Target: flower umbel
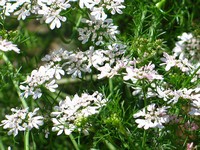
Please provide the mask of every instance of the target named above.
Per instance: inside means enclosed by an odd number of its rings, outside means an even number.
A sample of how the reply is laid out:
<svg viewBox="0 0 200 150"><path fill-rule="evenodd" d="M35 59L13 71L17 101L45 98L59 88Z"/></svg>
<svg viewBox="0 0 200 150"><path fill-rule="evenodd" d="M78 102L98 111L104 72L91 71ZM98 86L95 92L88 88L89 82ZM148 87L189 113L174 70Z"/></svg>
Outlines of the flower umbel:
<svg viewBox="0 0 200 150"><path fill-rule="evenodd" d="M53 124L52 131L56 131L58 132L57 135L59 135L63 133L63 132L67 135L71 134L76 128L77 130L77 123L86 118L99 112L101 108L102 107L106 104L107 100L103 98L103 96L101 93L95 92L91 95L87 94L88 93L83 93L80 98L77 94L71 99L71 98L67 96L65 100L61 101L60 100L59 106L55 106L54 109L55 111L51 113L52 119Z"/></svg>
<svg viewBox="0 0 200 150"><path fill-rule="evenodd" d="M160 108L158 108L157 109L156 104L151 104L149 105L145 108L144 108L132 116L135 118L139 118L134 121L138 124L138 128L144 128L146 130L150 128L164 128L163 124L167 123L168 121L169 123L169 115L167 115L167 110L169 107L164 106Z"/></svg>
<svg viewBox="0 0 200 150"><path fill-rule="evenodd" d="M2 124L0 126L3 126L4 129L9 129L8 135L14 134L12 135L16 136L17 135L19 131L31 130L33 128L39 129L40 128L38 127L43 125L43 119L45 119L41 116L37 116L37 115L39 108L34 109L34 111L29 113L28 108L22 109L18 109L12 108L11 111L12 111L12 115L6 115L6 120L2 120L1 122Z"/></svg>

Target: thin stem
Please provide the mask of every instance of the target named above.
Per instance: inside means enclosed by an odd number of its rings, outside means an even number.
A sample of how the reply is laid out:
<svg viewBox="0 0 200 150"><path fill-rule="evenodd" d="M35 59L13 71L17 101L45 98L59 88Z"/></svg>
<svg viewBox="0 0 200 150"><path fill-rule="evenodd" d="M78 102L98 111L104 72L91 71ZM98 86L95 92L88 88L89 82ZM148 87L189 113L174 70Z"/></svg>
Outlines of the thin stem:
<svg viewBox="0 0 200 150"><path fill-rule="evenodd" d="M144 150L144 148L146 141L146 130L144 130L143 135L142 147Z"/></svg>
<svg viewBox="0 0 200 150"><path fill-rule="evenodd" d="M20 89L18 85L18 82L16 81L12 78L12 81L16 90L20 100L21 101L24 108L27 108L28 106L25 100L21 95L21 93ZM14 68L12 64L9 60L7 56L2 53L1 54L3 59L6 63L8 65L8 69L11 70L15 69Z"/></svg>
<svg viewBox="0 0 200 150"><path fill-rule="evenodd" d="M27 108L28 106L24 98L21 96L21 92L19 86L18 87L18 82L13 79L15 78L12 78L12 81L16 90L20 100L24 108ZM29 150L29 131L27 131L29 130L25 131L24 136L24 148L25 150ZM14 70L14 68L12 64L9 60L7 56L2 53L1 54L3 59L8 66L9 71L10 70Z"/></svg>
<svg viewBox="0 0 200 150"><path fill-rule="evenodd" d="M109 150L116 150L115 146L110 143L109 141L105 140L105 144L106 144Z"/></svg>
<svg viewBox="0 0 200 150"><path fill-rule="evenodd" d="M111 94L113 91L113 82L111 78L109 78L109 88Z"/></svg>
<svg viewBox="0 0 200 150"><path fill-rule="evenodd" d="M69 135L69 136L76 150L79 150L79 148L77 143L74 138L72 134Z"/></svg>
<svg viewBox="0 0 200 150"><path fill-rule="evenodd" d="M5 150L5 149L2 142L1 137L0 138L0 148L1 150Z"/></svg>
<svg viewBox="0 0 200 150"><path fill-rule="evenodd" d="M12 80L15 88L19 97L20 100L24 108L27 108L28 106L24 98L24 97L21 96L21 90L19 89L18 82L17 82L14 80Z"/></svg>
<svg viewBox="0 0 200 150"><path fill-rule="evenodd" d="M142 84L142 88L144 99L145 114L146 112L147 114L147 104L146 91L145 82L143 79ZM143 135L142 148L144 148L146 141L146 130L144 129Z"/></svg>
<svg viewBox="0 0 200 150"><path fill-rule="evenodd" d="M24 134L24 150L29 150L29 131L27 129Z"/></svg>

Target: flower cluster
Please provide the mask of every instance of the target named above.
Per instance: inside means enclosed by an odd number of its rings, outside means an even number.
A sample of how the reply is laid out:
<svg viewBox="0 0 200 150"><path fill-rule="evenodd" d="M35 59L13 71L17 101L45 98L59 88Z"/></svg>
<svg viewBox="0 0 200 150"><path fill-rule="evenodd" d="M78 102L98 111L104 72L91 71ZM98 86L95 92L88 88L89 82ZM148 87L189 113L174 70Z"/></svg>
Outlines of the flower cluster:
<svg viewBox="0 0 200 150"><path fill-rule="evenodd" d="M116 14L117 13L122 14L121 8L122 9L126 8L125 7L125 6L121 4L125 1L123 0L79 0L79 4L80 8L84 8L84 7L88 8L91 12L91 15L95 17L96 20L105 20L107 17L107 15L105 11L108 10L110 11L112 15Z"/></svg>
<svg viewBox="0 0 200 150"><path fill-rule="evenodd" d="M158 87L156 88L157 94L157 95L160 99L161 98L165 101L167 101L167 103L172 103L174 104L178 102L179 98L181 98L189 100L193 102L194 101L200 101L200 94L198 94L199 90L199 88L189 89L186 88L177 90L166 89L166 90L162 87Z"/></svg>
<svg viewBox="0 0 200 150"><path fill-rule="evenodd" d="M136 64L132 64L135 66L130 66L126 67L126 73L124 77L123 78L125 81L130 80L134 83L135 83L139 80L144 79L146 79L151 82L154 80L161 80L163 79L162 75L159 75L155 69L154 71L155 65L150 63L147 65L143 66L140 68L135 68Z"/></svg>
<svg viewBox="0 0 200 150"><path fill-rule="evenodd" d="M191 109L189 113L191 115L199 116L200 114L200 98L193 100L191 104L192 105Z"/></svg>
<svg viewBox="0 0 200 150"><path fill-rule="evenodd" d="M128 58L123 57L124 51L125 53L126 46L122 44L118 43L113 43L115 44L108 45L107 49L102 50L102 49L95 50L91 58L91 60L93 67L100 71L100 74L96 75L98 76L98 79L104 78L105 77L112 78L113 76L118 74L119 70L123 68L128 64L129 60Z"/></svg>
<svg viewBox="0 0 200 150"><path fill-rule="evenodd" d="M200 65L199 61L200 57L199 53L200 49L200 40L198 36L196 37L191 33L184 33L180 36L177 37L180 39L179 41L175 43L175 47L173 49L173 55L170 55L166 53L163 54L164 58L160 59L165 63L160 64L162 65L166 65L165 70L168 71L173 67L177 67L183 72L192 74L194 73L196 74L191 81L193 82L197 80L200 76L200 70L196 70L198 69Z"/></svg>
<svg viewBox="0 0 200 150"><path fill-rule="evenodd" d="M67 57L65 61L66 61L63 65L64 68L67 68L64 70L68 73L66 74L71 74L73 79L74 78L77 77L82 78L82 72L86 73L90 73L91 71L91 65L88 60L89 59L87 54L90 54L90 49L89 51L83 52L81 51L72 53Z"/></svg>
<svg viewBox="0 0 200 150"><path fill-rule="evenodd" d="M133 115L134 118L139 118L134 121L138 124L138 128L144 128L146 130L150 128L164 128L163 124L168 123L169 121L169 115L167 113L167 109L170 107L166 107L164 106L159 108L155 106L157 105L155 104L151 104L149 105Z"/></svg>
<svg viewBox="0 0 200 150"><path fill-rule="evenodd" d="M15 51L16 53L20 53L20 49L16 47L18 46L12 43L13 42L8 41L5 39L3 40L0 36L0 50L5 52L10 51Z"/></svg>
<svg viewBox="0 0 200 150"><path fill-rule="evenodd" d="M194 67L188 62L188 59L181 59L183 60L179 59L176 59L176 56L172 55L170 55L164 52L163 55L165 57L160 59L165 63L159 64L162 65L166 65L165 70L168 71L173 67L177 67L183 72L187 72L192 71L190 70Z"/></svg>
<svg viewBox="0 0 200 150"><path fill-rule="evenodd" d="M50 28L52 29L61 27L61 20L62 22L66 21L66 17L65 16L61 16L61 12L69 8L70 8L69 0L38 0L34 1L28 0L15 0L17 1L9 0L4 0L0 3L0 7L3 9L5 16L9 16L12 14L18 16L17 19L20 20L25 20L26 18L27 17L31 15L31 14L36 15L40 18L41 21L45 21L45 23L50 24Z"/></svg>
<svg viewBox="0 0 200 150"><path fill-rule="evenodd" d="M84 23L88 25L88 27L80 28L78 28L79 36L78 40L82 41L82 44L84 44L90 41L96 44L97 45L105 44L106 39L116 40L116 34L120 33L119 32L117 29L117 26L113 25L113 20L111 19L106 19L102 21L103 20L97 20L92 16L90 16L90 20L85 19L82 19L82 23Z"/></svg>
<svg viewBox="0 0 200 150"><path fill-rule="evenodd" d="M112 15L116 14L117 13L122 14L121 8L122 9L126 8L125 7L125 6L121 4L125 1L123 0L84 0L80 0L79 3L80 8L84 8L85 7L91 11L90 13L89 20L84 18L82 19L82 23L89 25L87 26L89 27L78 28L79 36L78 40L82 41L82 44L84 44L88 42L89 40L96 44L97 45L105 44L106 41L112 40L116 41L116 34L119 34L119 31L117 29L118 27L113 24L113 20L111 18L107 18L106 10L110 11Z"/></svg>
<svg viewBox="0 0 200 150"><path fill-rule="evenodd" d="M51 113L52 119L53 124L52 131L56 131L58 132L57 135L59 135L63 133L63 132L67 135L71 134L76 128L77 130L77 125L80 124L81 120L83 120L90 116L94 114L97 114L104 105L106 104L107 100L103 98L103 96L101 93L95 92L91 95L87 94L88 93L83 93L80 97L76 94L71 100L71 98L67 96L65 100L59 102L59 106L55 106L54 109L55 111Z"/></svg>
<svg viewBox="0 0 200 150"><path fill-rule="evenodd" d="M188 59L188 61L192 64L198 64L198 66L200 65L199 62L200 56L199 51L200 53L200 38L198 36L196 37L191 33L185 33L185 32L180 36L177 37L180 39L180 40L176 42L174 49L173 48L174 55L179 57L179 59L184 60L184 59Z"/></svg>
<svg viewBox="0 0 200 150"><path fill-rule="evenodd" d="M121 44L114 43L114 44L108 46L106 50L98 49L100 50L94 50L94 47L91 46L88 50L84 52L80 51L76 52L67 51L62 49L56 50L42 58L42 61L46 62L44 65L39 67L39 68L32 71L30 76L27 76L27 79L20 84L20 89L24 91L22 94L26 99L29 96L33 96L34 99L40 98L42 95L41 86L43 86L52 92L55 92L55 90L58 86L55 81L61 79L61 75L68 74L72 76L73 79L77 77L82 78L82 73L90 73L93 67L101 73L97 75L99 79L106 77L112 77L117 74L120 69L125 67L128 62L126 58L119 59L118 57L123 55L125 51L125 46Z"/></svg>
<svg viewBox="0 0 200 150"><path fill-rule="evenodd" d="M55 90L58 86L56 83L55 79L61 79L61 75L64 75L65 73L59 65L60 64L56 64L56 65L53 62L49 63L45 64L47 65L42 66L41 65L37 71L36 69L32 71L30 76L27 76L27 80L22 83L21 84L23 85L20 85L20 89L24 91L22 94L25 98L26 98L31 95L32 95L34 99L40 98L42 95L41 89L40 89L42 85L46 87L46 88L52 92L55 92ZM26 84L24 87L23 83L24 84Z"/></svg>
<svg viewBox="0 0 200 150"><path fill-rule="evenodd" d="M136 60L131 62L125 67L127 73L121 73L124 74L123 78L126 82L124 83L128 84L131 80L131 86L133 90L134 90L132 94L136 96L137 95L141 99L145 101L157 98L162 99L165 103L166 101L168 106L164 106L160 108L157 108L155 103L149 105L144 108L134 115L134 118L140 118L135 121L138 125L138 128L142 128L146 129L151 128L163 128L164 126L163 124L170 121L169 116L167 113L167 109L172 107L172 105L176 105L180 100L191 104L190 105L186 111L189 115L200 116L200 96L199 91L200 93L199 85L195 86L192 88L188 88L174 89L173 86L163 80L165 76L159 75L155 69L155 65L150 63L140 68L136 67L140 61ZM198 39L193 36L189 34L184 33L183 35L178 37L182 39L176 43L176 47L172 50L175 52L171 55L165 52L163 54L164 57L160 59L164 62L159 66L165 66L165 71L170 71L171 67L176 67L180 69L184 73L191 74L195 73L198 74L199 72L197 69L196 73L195 71L199 65L195 59L199 56L194 56L193 53L199 52L199 44ZM151 83L145 90L142 83L136 82L141 79L145 79ZM191 81L194 81L194 77L197 81L198 76L191 76ZM156 79L161 81L155 82L151 82Z"/></svg>
<svg viewBox="0 0 200 150"><path fill-rule="evenodd" d="M4 129L9 129L8 135L14 134L12 135L16 136L17 135L19 131L23 131L30 130L34 128L39 129L39 125L40 127L41 125L42 127L44 118L41 116L37 116L37 115L39 108L34 109L33 112L29 112L28 109L29 108L22 109L18 109L12 108L11 110L13 114L11 115L6 115L6 120L2 120L1 122L2 124L0 126L3 126Z"/></svg>
<svg viewBox="0 0 200 150"><path fill-rule="evenodd" d="M24 20L29 16L32 14L37 16L37 18L40 18L40 21L45 21L45 23L50 24L50 28L52 29L61 27L61 22L64 22L68 19L60 14L64 11L65 11L71 7L71 6L70 2L74 2L78 0L37 0L33 1L29 0L14 0L16 1L10 0L4 0L0 2L0 6L2 10L1 17L4 18L4 16L10 16L11 14L17 16L18 21L19 20ZM125 8L125 6L121 4L125 1L123 0L106 0L102 1L98 0L79 0L79 5L82 10L85 6L86 7L90 10L91 10L91 15L97 19L95 20L104 20L108 17L107 16L104 11L104 9L110 10L112 15L113 14L117 13L116 12L120 14L122 13L121 9Z"/></svg>

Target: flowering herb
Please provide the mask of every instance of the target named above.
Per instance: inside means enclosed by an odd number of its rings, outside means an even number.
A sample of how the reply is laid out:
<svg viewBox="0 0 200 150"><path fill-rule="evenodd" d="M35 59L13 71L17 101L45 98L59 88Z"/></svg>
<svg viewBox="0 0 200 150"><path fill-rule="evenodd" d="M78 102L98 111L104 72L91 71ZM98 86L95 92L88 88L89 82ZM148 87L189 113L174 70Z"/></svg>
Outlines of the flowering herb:
<svg viewBox="0 0 200 150"><path fill-rule="evenodd" d="M1 107L0 126L1 135L0 140L0 149L45 149L113 149L186 149L191 150L200 147L199 141L200 111L200 40L198 7L199 1L185 1L181 2L161 0L146 1L130 0L21 0L0 0L0 9L0 103ZM11 113L6 114L11 109ZM10 139L12 135L14 140Z"/></svg>

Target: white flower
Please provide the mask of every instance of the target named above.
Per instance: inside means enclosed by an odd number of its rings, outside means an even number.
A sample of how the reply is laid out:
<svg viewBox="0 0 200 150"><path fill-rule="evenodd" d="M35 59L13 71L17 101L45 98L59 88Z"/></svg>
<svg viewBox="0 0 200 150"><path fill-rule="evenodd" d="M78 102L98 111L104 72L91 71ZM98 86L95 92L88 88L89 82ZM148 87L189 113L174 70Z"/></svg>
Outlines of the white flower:
<svg viewBox="0 0 200 150"><path fill-rule="evenodd" d="M163 87L158 87L156 88L157 92L157 95L158 97L164 99L162 100L167 101L168 104L172 103L174 104L178 102L179 98L184 98L182 99L190 100L195 102L196 101L200 101L200 94L198 94L198 88L190 89L185 88L177 90L167 89L166 89Z"/></svg>
<svg viewBox="0 0 200 150"><path fill-rule="evenodd" d="M42 95L41 89L38 88L36 89L33 91L32 91L30 95L33 95L33 99L37 99L41 97ZM26 96L26 98L27 98L27 97Z"/></svg>
<svg viewBox="0 0 200 150"><path fill-rule="evenodd" d="M103 66L102 67L98 67L98 69L101 73L102 74L98 74L98 79L105 78L103 77L109 76L109 72L110 73L112 69L110 65L107 63Z"/></svg>
<svg viewBox="0 0 200 150"><path fill-rule="evenodd" d="M84 19L83 17L82 22L88 24L88 27L80 28L78 28L79 36L78 40L82 41L82 44L84 44L89 41L90 38L91 40L91 41L95 43L95 45L100 45L104 43L105 43L106 40L116 40L116 34L119 34L119 31L117 30L117 26L114 26L113 21L112 19L97 20L94 16L90 16L90 20Z"/></svg>
<svg viewBox="0 0 200 150"><path fill-rule="evenodd" d="M42 61L51 62L51 61L55 62L59 62L63 59L69 56L70 52L66 51L68 50L58 49L59 50L55 50L49 54L45 55L46 56L41 59Z"/></svg>
<svg viewBox="0 0 200 150"><path fill-rule="evenodd" d="M70 5L68 0L67 1L61 0L53 0L49 1L43 1L39 4L41 8L42 9L38 9L38 13L40 16L41 14L43 18L41 19L45 20L45 23L50 24L50 28L53 30L56 26L56 28L60 28L61 26L61 21L64 22L68 19L67 18L63 16L62 16L59 14L63 11L61 10L65 10L71 7L71 5Z"/></svg>
<svg viewBox="0 0 200 150"><path fill-rule="evenodd" d="M125 8L125 6L121 4L122 2L123 4L124 0L107 0L110 1L110 4L105 7L109 10L111 9L111 14L113 14L114 15L117 11L118 14L122 14L123 12L120 10Z"/></svg>
<svg viewBox="0 0 200 150"><path fill-rule="evenodd" d="M56 28L60 28L61 26L61 21L64 22L66 21L66 17L60 15L62 11L67 9L71 7L72 6L68 3L72 0L39 0L35 1L25 0L9 0L7 1L1 2L0 5L1 6L3 7L3 10L6 16L10 16L12 14L17 16L18 20L23 19L21 20L25 20L27 16L29 16L32 14L36 15L38 20L39 17L42 23L44 21L48 24L50 24L50 28L53 30L56 26Z"/></svg>
<svg viewBox="0 0 200 150"><path fill-rule="evenodd" d="M77 123L81 121L83 119L95 114L99 112L102 106L104 106L107 101L105 98L104 100L102 94L98 93L99 92L95 92L91 95L87 94L88 93L83 93L80 98L77 94L71 99L70 97L66 97L66 99L62 101L59 102L59 106L55 106L54 109L55 111L51 113L53 125L52 130L58 132L57 135L59 135L63 133L63 132L67 135L71 134L76 128L77 130Z"/></svg>
<svg viewBox="0 0 200 150"><path fill-rule="evenodd" d="M21 85L18 87L25 92L20 93L22 94L20 95L23 96L26 98L30 95L32 95L33 91L33 88L28 87L30 86L25 86Z"/></svg>
<svg viewBox="0 0 200 150"><path fill-rule="evenodd" d="M104 21L107 17L107 16L104 11L104 8L102 7L97 7L99 8L95 7L93 9L92 7L91 17L92 15L95 19L96 20L100 20Z"/></svg>
<svg viewBox="0 0 200 150"><path fill-rule="evenodd" d="M66 17L60 16L59 13L60 15L60 10L58 10L56 11L47 17L46 21L45 22L45 23L50 24L50 28L53 30L56 26L56 28L60 28L61 26L61 21L64 22L66 21Z"/></svg>
<svg viewBox="0 0 200 150"><path fill-rule="evenodd" d="M20 20L23 19L21 20L25 20L27 16L30 16L31 12L30 14L31 4L27 4L23 6L22 6L20 10L16 11L15 11L14 15L17 15L19 17L16 19Z"/></svg>
<svg viewBox="0 0 200 150"><path fill-rule="evenodd" d="M55 82L55 80L53 80L49 83L45 84L45 87L52 92L53 92L57 91L55 90L58 86Z"/></svg>
<svg viewBox="0 0 200 150"><path fill-rule="evenodd" d="M169 100L174 94L174 92L170 89L166 90L162 87L158 87L157 85L156 91L157 89L158 97L161 98L165 101Z"/></svg>
<svg viewBox="0 0 200 150"><path fill-rule="evenodd" d="M87 7L85 8L91 9L92 7L100 2L100 0L79 0L79 4L80 8L82 8Z"/></svg>
<svg viewBox="0 0 200 150"><path fill-rule="evenodd" d="M190 33L185 33L185 32L180 36L177 37L183 42L181 43L183 43L191 39L192 37L193 39L193 35Z"/></svg>
<svg viewBox="0 0 200 150"><path fill-rule="evenodd" d="M62 70L62 66L61 68L58 64L54 66L52 66L54 67L49 69L47 74L49 74L51 75L49 76L54 75L56 79L61 79L61 75L64 75L65 73L63 69Z"/></svg>
<svg viewBox="0 0 200 150"><path fill-rule="evenodd" d="M192 101L191 105L192 105L191 109L189 113L191 115L199 116L200 114L200 100L199 99L197 100Z"/></svg>
<svg viewBox="0 0 200 150"><path fill-rule="evenodd" d="M104 64L104 62L109 61L109 59L106 55L105 57L105 51L103 50L98 50L94 51L91 57L91 64L96 68L98 68Z"/></svg>
<svg viewBox="0 0 200 150"><path fill-rule="evenodd" d="M55 92L55 90L58 86L55 82L55 78L57 79L61 79L61 75L64 75L64 70L57 64L58 65L53 65L55 64L51 62L43 66L40 66L38 70L36 70L36 69L32 71L30 76L27 76L27 77L26 81L25 81L20 84L27 84L25 85L20 85L20 89L23 90L22 95L26 98L29 96L33 96L33 99L37 99L41 97L42 95L42 93L40 87L42 85L52 92Z"/></svg>
<svg viewBox="0 0 200 150"><path fill-rule="evenodd" d="M157 72L157 71L154 70L155 66L154 64L149 63L148 65L142 66L142 67L138 69L139 68L134 68L131 66L126 67L126 72L127 72L123 78L125 80L132 80L133 83L136 83L138 80L145 79L149 80L150 82L154 80L162 80L163 78L161 74L160 76Z"/></svg>
<svg viewBox="0 0 200 150"><path fill-rule="evenodd" d="M160 64L162 65L166 65L165 70L168 71L170 70L170 68L176 65L177 61L175 58L175 56L171 56L164 52L163 55L165 57L160 59L165 63Z"/></svg>
<svg viewBox="0 0 200 150"><path fill-rule="evenodd" d="M80 52L73 53L69 54L70 55L66 58L65 59L67 60L63 65L64 68L67 68L65 69L67 73L67 74L71 74L73 79L77 77L82 78L82 72L87 73L87 72L91 72L91 68L90 68L91 66L89 60L88 62L89 58L87 55L88 52L84 52L86 53L80 51Z"/></svg>
<svg viewBox="0 0 200 150"><path fill-rule="evenodd" d="M52 131L54 132L58 131L57 135L61 135L63 132L63 130L66 135L70 135L72 131L73 132L75 130L75 126L72 124L66 124L66 120L62 120L65 118L56 119L58 118L52 118L52 121L54 125L54 127L52 127Z"/></svg>
<svg viewBox="0 0 200 150"><path fill-rule="evenodd" d="M8 149L6 150L12 150L10 145L9 147L8 145Z"/></svg>
<svg viewBox="0 0 200 150"><path fill-rule="evenodd" d="M8 41L5 39L3 40L0 36L0 50L5 51L3 52L11 51L15 51L17 53L21 52L20 51L20 49L16 47L18 46L12 43L13 42Z"/></svg>
<svg viewBox="0 0 200 150"><path fill-rule="evenodd" d="M119 70L123 68L125 68L128 63L126 59L127 58L123 58L123 56L121 60L116 60L116 66L115 64L112 68L109 63L107 63L103 66L101 67L97 67L96 69L101 72L101 73L97 75L98 79L100 79L106 77L111 78L116 75L118 75Z"/></svg>
<svg viewBox="0 0 200 150"><path fill-rule="evenodd" d="M164 52L163 55L165 57L160 59L165 63L159 64L162 65L166 65L165 70L168 71L173 67L175 66L179 68L182 72L189 72L193 67L188 61L186 58L182 60L180 59L176 59L176 56L167 54L168 53Z"/></svg>
<svg viewBox="0 0 200 150"><path fill-rule="evenodd" d="M144 108L132 116L135 118L140 118L142 119L137 119L134 121L138 124L138 128L144 128L146 130L150 128L164 128L163 124L164 124L168 122L169 122L169 115L167 115L167 109L170 107L165 107L165 106L160 108L156 108L156 104L152 104L148 105L146 108Z"/></svg>
<svg viewBox="0 0 200 150"><path fill-rule="evenodd" d="M16 109L12 108L11 111L12 111L12 115L6 115L6 120L2 120L1 122L2 124L0 126L3 126L4 129L9 129L8 135L14 134L12 135L16 136L17 135L19 131L31 130L34 126L37 130L38 129L40 128L38 127L43 125L43 117L41 116L36 116L37 112L40 109L36 108L33 112L28 112L28 108L22 109Z"/></svg>
<svg viewBox="0 0 200 150"><path fill-rule="evenodd" d="M182 33L182 35L177 37L179 40L175 43L175 47L173 48L174 56L178 57L178 59L182 62L180 63L179 64L179 68L182 67L183 72L189 72L192 74L195 72L197 73L194 74L196 74L193 78L191 82L193 82L197 80L200 76L200 71L196 71L196 70L200 65L199 58L200 60L200 52L199 54L200 48L200 38L199 36L195 36L191 33ZM186 66L188 67L185 67Z"/></svg>
<svg viewBox="0 0 200 150"><path fill-rule="evenodd" d="M35 108L33 112L29 112L28 115L28 121L27 128L30 130L33 128L39 129L39 126L42 126L44 122L43 123L44 117L40 116L35 116L37 113L39 109L40 108Z"/></svg>

